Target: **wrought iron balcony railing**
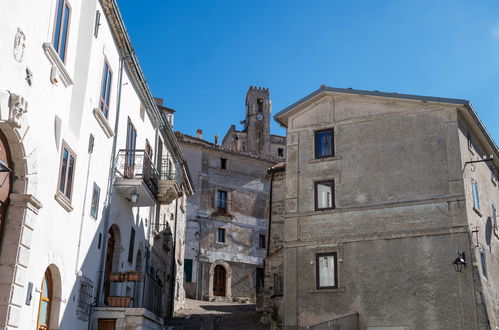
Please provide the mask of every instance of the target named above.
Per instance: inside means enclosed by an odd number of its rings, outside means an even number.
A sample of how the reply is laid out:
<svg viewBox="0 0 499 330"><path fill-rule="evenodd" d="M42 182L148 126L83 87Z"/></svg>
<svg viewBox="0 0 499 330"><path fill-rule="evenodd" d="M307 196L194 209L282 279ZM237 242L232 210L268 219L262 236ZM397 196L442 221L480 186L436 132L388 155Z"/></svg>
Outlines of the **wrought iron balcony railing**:
<svg viewBox="0 0 499 330"><path fill-rule="evenodd" d="M115 167L119 176L124 179L142 179L155 197L158 192L158 184L159 174L148 154L144 150L134 149L123 149L119 151Z"/></svg>

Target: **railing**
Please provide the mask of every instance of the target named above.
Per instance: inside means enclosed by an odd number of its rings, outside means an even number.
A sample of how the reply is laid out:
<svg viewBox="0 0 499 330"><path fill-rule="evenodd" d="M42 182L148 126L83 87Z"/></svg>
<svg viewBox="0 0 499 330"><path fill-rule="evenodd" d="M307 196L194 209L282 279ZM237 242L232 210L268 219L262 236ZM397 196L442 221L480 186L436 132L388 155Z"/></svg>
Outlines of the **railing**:
<svg viewBox="0 0 499 330"><path fill-rule="evenodd" d="M145 308L152 312L158 316L162 317L164 313L163 308L163 303L164 287L160 279L148 273L131 271L110 273L106 275L106 281L111 284L111 291L112 295L106 298L106 304L111 307L124 307Z"/></svg>
<svg viewBox="0 0 499 330"><path fill-rule="evenodd" d="M149 189L150 189L154 196L156 196L158 192L158 180L159 176L158 171L154 168L153 163L149 156L144 150L132 149L123 149L119 151L115 167L118 174L125 179L142 179Z"/></svg>
<svg viewBox="0 0 499 330"><path fill-rule="evenodd" d="M350 315L338 318L317 324L307 327L307 329L314 330L359 330L359 314L355 313Z"/></svg>
<svg viewBox="0 0 499 330"><path fill-rule="evenodd" d="M160 180L178 180L174 161L173 160L170 156L164 156L162 158L159 170L160 174Z"/></svg>

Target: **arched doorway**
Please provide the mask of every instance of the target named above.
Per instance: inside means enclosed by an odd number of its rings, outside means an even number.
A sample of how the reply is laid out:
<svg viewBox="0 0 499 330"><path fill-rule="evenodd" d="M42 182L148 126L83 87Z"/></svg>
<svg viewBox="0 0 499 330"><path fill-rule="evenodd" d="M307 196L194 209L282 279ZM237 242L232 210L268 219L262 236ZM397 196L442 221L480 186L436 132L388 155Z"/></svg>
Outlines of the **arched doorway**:
<svg viewBox="0 0 499 330"><path fill-rule="evenodd" d="M221 265L217 265L214 270L213 291L214 296L220 296L225 297L226 295L226 272L225 268Z"/></svg>
<svg viewBox="0 0 499 330"><path fill-rule="evenodd" d="M120 234L119 227L115 224L111 226L108 232L108 238L106 250L105 269L105 280L103 290L105 299L111 295L111 282L109 279L109 275L118 267L119 263L119 257L121 249L120 246Z"/></svg>

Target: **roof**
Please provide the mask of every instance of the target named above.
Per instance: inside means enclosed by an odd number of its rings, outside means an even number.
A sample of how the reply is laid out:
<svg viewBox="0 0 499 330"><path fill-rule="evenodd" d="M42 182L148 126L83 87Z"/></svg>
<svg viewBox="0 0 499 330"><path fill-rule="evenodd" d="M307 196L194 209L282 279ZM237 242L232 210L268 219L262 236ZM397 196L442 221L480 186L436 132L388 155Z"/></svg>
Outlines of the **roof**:
<svg viewBox="0 0 499 330"><path fill-rule="evenodd" d="M234 155L266 162L273 163L277 163L281 160L272 156L258 153L250 152L235 151L219 145L188 135L178 131L175 131L175 134L179 142L182 143L200 146L204 148L226 153Z"/></svg>
<svg viewBox="0 0 499 330"><path fill-rule="evenodd" d="M483 136L486 142L490 145L491 151L496 156L494 156L496 164L499 166L499 149L488 131L470 102L464 99L447 98L417 95L407 94L392 93L376 91L359 90L350 88L335 88L322 85L320 88L296 102L275 114L273 118L282 126L287 127L286 123L282 120L285 115L289 115L291 111L295 110L299 106L315 98L322 94L332 93L347 94L370 96L386 98L390 98L428 102L451 104L464 107L467 110L465 114L466 119L476 126Z"/></svg>

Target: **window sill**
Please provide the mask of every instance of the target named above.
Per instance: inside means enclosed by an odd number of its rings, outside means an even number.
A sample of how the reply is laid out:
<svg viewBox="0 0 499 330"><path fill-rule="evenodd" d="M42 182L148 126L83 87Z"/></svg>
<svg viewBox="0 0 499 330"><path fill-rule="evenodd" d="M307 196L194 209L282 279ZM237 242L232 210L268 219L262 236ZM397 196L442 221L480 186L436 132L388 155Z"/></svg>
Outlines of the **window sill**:
<svg viewBox="0 0 499 330"><path fill-rule="evenodd" d="M341 160L342 159L341 155L337 155L337 156L326 157L322 158L314 158L309 160L308 163L317 163L331 161Z"/></svg>
<svg viewBox="0 0 499 330"><path fill-rule="evenodd" d="M480 210L475 208L474 206L473 209L481 218L483 216Z"/></svg>
<svg viewBox="0 0 499 330"><path fill-rule="evenodd" d="M68 212L74 211L73 210L73 208L69 202L68 202L66 198L62 196L58 193L56 193L54 197L57 202Z"/></svg>
<svg viewBox="0 0 499 330"><path fill-rule="evenodd" d="M104 116L102 112L97 108L93 108L93 113L97 121L103 130L105 134L108 138L110 138L114 136L114 132L110 125L109 125L108 121Z"/></svg>
<svg viewBox="0 0 499 330"><path fill-rule="evenodd" d="M50 42L45 42L42 46L47 57L53 68L57 70L58 75L65 87L73 85L74 83L66 68L64 63L62 61Z"/></svg>
<svg viewBox="0 0 499 330"><path fill-rule="evenodd" d="M314 289L307 291L310 293L328 293L345 292L346 290L346 288L344 287L338 287L340 288L330 289Z"/></svg>
<svg viewBox="0 0 499 330"><path fill-rule="evenodd" d="M226 242L218 242L217 240L216 244L223 245L223 246L227 246L229 244Z"/></svg>

